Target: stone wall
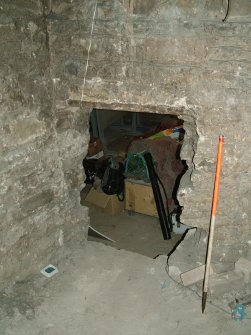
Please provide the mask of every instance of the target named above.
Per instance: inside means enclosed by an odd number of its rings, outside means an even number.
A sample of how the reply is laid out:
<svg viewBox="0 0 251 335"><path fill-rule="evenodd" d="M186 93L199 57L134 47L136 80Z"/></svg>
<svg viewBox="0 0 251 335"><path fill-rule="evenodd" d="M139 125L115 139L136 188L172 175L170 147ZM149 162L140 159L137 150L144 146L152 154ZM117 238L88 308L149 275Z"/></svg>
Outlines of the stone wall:
<svg viewBox="0 0 251 335"><path fill-rule="evenodd" d="M88 214L87 209L79 205L79 191L83 185L83 176L81 162L86 152L89 138L88 131L88 110L70 107L62 103L57 106L57 81L52 80L51 71L50 39L49 26L47 20L48 9L45 2L20 0L18 1L0 1L1 67L1 79L0 83L1 91L1 126L0 165L1 173L0 186L0 214L1 218L0 231L0 284L9 280L15 280L33 271L38 272L41 267L47 265L49 261L53 260L60 248L74 235L78 235L78 241L86 240L86 229L88 221Z"/></svg>
<svg viewBox="0 0 251 335"><path fill-rule="evenodd" d="M250 181L251 177L250 158L250 74L250 0L234 1L227 23L222 22L226 8L226 1L216 0L212 1L114 0L49 0L33 1L22 0L6 1L0 0L1 68L1 130L2 134L0 166L1 170L1 246L0 277L2 281L35 271L47 263L66 241L78 233L80 240L86 239L87 209L79 206L79 191L83 184L81 161L86 152L88 140L88 119L91 106L175 114L185 120L186 136L181 158L186 159L189 169L180 184L179 201L184 208L181 220L186 224L207 229L209 223L218 135L225 135L224 159L216 231L215 258L225 262L232 261L247 249L251 241L250 226Z"/></svg>
<svg viewBox="0 0 251 335"><path fill-rule="evenodd" d="M182 0L170 1L125 0L103 1L76 1L55 1L53 26L60 25L59 18L65 20L61 25L63 34L55 38L55 45L68 45L68 52L60 54L65 66L65 76L71 77L72 85L69 93L71 105L84 101L100 107L105 106L116 109L126 109L173 113L185 120L186 138L181 157L187 161L189 169L181 181L178 197L183 208L182 221L186 224L208 229L209 224L218 138L222 133L225 137L225 146L215 243L215 258L227 262L233 260L246 251L251 242L250 225L251 209L250 205L251 157L249 148L251 140L250 129L251 116L250 111L250 71L251 67L250 58L251 6L250 1L233 1L229 19L223 24L227 2L218 0L212 1L201 0L187 1ZM89 68L86 74L86 64Z"/></svg>

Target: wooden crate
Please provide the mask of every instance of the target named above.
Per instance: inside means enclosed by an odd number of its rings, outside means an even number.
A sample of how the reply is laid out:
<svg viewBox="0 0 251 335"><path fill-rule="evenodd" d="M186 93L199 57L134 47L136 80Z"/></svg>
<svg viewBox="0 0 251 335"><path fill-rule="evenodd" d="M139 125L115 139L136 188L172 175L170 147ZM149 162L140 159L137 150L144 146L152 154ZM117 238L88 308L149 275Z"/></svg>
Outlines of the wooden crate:
<svg viewBox="0 0 251 335"><path fill-rule="evenodd" d="M145 214L151 216L158 217L156 206L151 185L149 184L137 183L130 181L126 180L125 185L125 209L131 211L140 213Z"/></svg>

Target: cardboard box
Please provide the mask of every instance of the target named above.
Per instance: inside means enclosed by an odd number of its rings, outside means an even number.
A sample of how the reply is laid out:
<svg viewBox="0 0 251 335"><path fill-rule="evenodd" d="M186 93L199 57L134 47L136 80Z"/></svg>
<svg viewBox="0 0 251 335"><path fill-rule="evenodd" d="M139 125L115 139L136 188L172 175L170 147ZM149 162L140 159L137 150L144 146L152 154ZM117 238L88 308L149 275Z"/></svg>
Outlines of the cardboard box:
<svg viewBox="0 0 251 335"><path fill-rule="evenodd" d="M128 210L133 211L151 216L158 217L156 206L155 202L151 185L146 184L142 184L129 181L125 181L125 209Z"/></svg>
<svg viewBox="0 0 251 335"><path fill-rule="evenodd" d="M106 213L107 213L111 215L115 215L123 211L124 209L124 201L122 202L118 200L117 195L106 195L105 193L101 193L97 191L93 188L91 188L85 199L88 202L100 208Z"/></svg>

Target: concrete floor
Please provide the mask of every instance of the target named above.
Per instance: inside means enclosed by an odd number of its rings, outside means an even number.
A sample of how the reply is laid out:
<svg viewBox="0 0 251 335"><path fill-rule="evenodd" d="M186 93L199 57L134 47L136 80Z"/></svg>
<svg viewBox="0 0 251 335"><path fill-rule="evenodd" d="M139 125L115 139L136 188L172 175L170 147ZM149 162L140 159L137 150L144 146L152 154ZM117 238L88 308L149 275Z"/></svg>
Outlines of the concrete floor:
<svg viewBox="0 0 251 335"><path fill-rule="evenodd" d="M50 279L46 278L39 273L34 276L18 282L0 293L0 335L118 335L134 335L199 334L211 335L220 334L239 335L250 334L251 324L251 319L246 319L238 322L231 319L230 311L226 305L219 308L208 303L205 314L201 314L201 298L194 292L173 281L166 272L167 255L174 247L180 239L182 235L176 235L169 241L163 241L160 227L156 218L138 214L130 217L125 211L115 216L105 214L94 206L90 206L90 218L92 226L116 241L114 243L89 237L89 241L81 247L73 242L61 249L65 256L56 265L60 272ZM247 315L251 316L250 308Z"/></svg>
<svg viewBox="0 0 251 335"><path fill-rule="evenodd" d="M204 315L201 314L201 305L200 298L189 290L178 285L169 278L165 270L166 262L166 256L161 256L155 259L127 251L119 250L94 242L88 242L84 248L71 248L71 256L64 259L58 264L59 273L50 279L44 278L40 274L21 283L22 289L11 309L5 309L2 303L3 312L0 324L0 335L105 335L134 335L199 334L211 335L220 334L250 334L251 326L250 318L240 322L232 320L230 315L208 304Z"/></svg>
<svg viewBox="0 0 251 335"><path fill-rule="evenodd" d="M113 243L100 239L89 236L88 239L94 241L100 242L114 247L118 249L123 249L141 254L153 258L161 254L168 255L181 238L183 236L179 234L172 234L172 240L164 240L162 234L159 222L157 218L137 213L132 216L128 215L128 211L124 211L116 215L112 216L103 212L96 207L86 203L89 207L90 225L116 242Z"/></svg>

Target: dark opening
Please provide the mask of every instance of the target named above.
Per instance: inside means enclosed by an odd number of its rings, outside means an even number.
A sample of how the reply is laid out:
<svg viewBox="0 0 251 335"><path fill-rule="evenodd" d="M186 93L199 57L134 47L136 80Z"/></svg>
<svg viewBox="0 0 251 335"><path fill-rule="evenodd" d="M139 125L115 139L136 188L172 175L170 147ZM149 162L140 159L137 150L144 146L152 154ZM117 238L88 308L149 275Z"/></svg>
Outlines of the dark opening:
<svg viewBox="0 0 251 335"><path fill-rule="evenodd" d="M90 119L90 140L88 153L83 162L86 178L86 186L81 193L81 203L89 207L90 219L89 239L103 242L114 246L143 254L152 257L162 253L167 254L176 244L186 229L179 221L179 216L182 210L177 199L177 192L182 175L187 171L186 162L181 160L180 153L185 133L182 120L175 115L125 111L93 109ZM153 159L155 171L159 181L159 185L166 215L173 230L171 239L167 241L163 239L158 214L147 167L144 160L144 152L150 152ZM124 190L120 187L121 179L118 175L123 176Z"/></svg>

